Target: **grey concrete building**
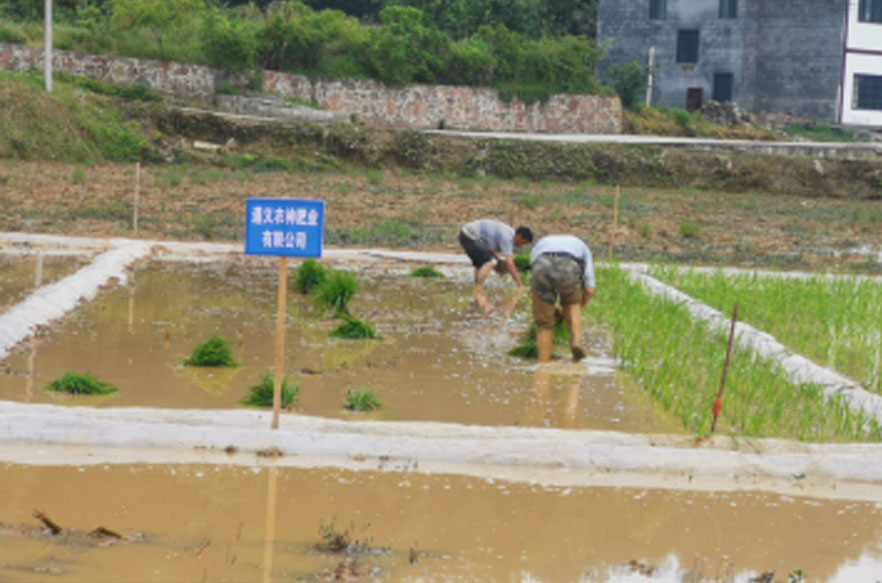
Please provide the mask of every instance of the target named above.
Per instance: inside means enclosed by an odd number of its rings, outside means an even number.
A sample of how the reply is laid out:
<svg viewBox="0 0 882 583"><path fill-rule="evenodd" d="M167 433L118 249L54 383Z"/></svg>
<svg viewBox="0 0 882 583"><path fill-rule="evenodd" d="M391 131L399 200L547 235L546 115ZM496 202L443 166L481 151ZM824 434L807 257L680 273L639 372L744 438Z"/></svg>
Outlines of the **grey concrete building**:
<svg viewBox="0 0 882 583"><path fill-rule="evenodd" d="M695 110L708 100L733 101L751 112L786 112L816 120L882 127L882 0L598 0L598 43L607 49L598 71L602 77L609 67L635 59L648 70L648 103Z"/></svg>

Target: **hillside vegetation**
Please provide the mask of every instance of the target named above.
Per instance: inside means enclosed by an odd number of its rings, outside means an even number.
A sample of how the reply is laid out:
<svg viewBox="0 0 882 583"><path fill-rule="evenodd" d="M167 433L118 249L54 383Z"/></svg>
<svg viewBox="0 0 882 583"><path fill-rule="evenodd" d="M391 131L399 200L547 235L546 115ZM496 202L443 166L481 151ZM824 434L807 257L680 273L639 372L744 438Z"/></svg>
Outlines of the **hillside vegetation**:
<svg viewBox="0 0 882 583"><path fill-rule="evenodd" d="M280 0L259 5L195 0L72 0L60 3L53 37L57 49L198 63L233 69L265 69L331 77L373 78L389 84L425 83L496 87L506 96L517 95L529 102L545 99L552 93L611 94L595 76L595 63L601 54L590 35L569 34L568 19L591 18L593 3L514 0L510 3L463 1L449 3L390 1L361 20L342 11L324 8L335 3L313 2L317 10L297 0ZM0 0L0 40L35 45L42 43L42 14L34 9L34 3L21 0Z"/></svg>

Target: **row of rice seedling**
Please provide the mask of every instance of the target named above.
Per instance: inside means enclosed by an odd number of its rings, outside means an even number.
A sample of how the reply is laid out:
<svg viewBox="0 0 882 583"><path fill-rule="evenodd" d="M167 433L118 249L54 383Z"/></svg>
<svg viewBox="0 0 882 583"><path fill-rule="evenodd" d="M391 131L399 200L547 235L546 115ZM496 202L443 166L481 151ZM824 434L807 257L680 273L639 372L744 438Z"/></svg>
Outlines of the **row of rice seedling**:
<svg viewBox="0 0 882 583"><path fill-rule="evenodd" d="M621 268L615 266L598 270L597 296L586 312L612 335L615 355L630 374L668 410L680 418L685 428L701 436L709 435L713 418L712 407L720 383L728 339L727 331L712 332L707 323L693 318L686 307L656 296L629 278ZM732 354L717 430L741 436L789 438L815 442L838 441L882 441L882 428L877 421L851 409L841 397L825 399L821 385L792 383L777 363L764 358L752 350L736 346Z"/></svg>
<svg viewBox="0 0 882 583"><path fill-rule="evenodd" d="M806 278L791 278L746 274L726 274L719 270L709 274L665 268L653 268L651 275L674 286L695 298L722 311L729 310L736 300L739 304L739 319L772 335L789 348L823 366L828 367L860 383L869 391L882 393L882 282L866 278L833 277L817 275Z"/></svg>

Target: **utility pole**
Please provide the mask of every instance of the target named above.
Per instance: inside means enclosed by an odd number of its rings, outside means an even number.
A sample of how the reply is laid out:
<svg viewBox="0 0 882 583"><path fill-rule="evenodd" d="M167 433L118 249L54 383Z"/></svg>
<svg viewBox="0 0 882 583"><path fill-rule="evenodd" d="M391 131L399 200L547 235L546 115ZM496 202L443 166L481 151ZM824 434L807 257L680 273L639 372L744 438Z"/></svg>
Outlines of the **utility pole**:
<svg viewBox="0 0 882 583"><path fill-rule="evenodd" d="M52 0L45 0L44 18L44 79L46 91L51 93L52 89L52 64L53 56L52 52L53 48L52 34L53 30L52 4Z"/></svg>

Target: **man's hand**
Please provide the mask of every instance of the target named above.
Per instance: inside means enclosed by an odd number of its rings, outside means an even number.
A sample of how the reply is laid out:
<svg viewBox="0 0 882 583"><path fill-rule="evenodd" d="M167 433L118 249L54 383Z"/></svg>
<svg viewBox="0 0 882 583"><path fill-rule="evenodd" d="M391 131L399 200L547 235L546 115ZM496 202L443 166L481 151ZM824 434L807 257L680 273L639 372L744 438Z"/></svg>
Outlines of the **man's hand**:
<svg viewBox="0 0 882 583"><path fill-rule="evenodd" d="M595 291L595 287L586 287L584 291L582 303L582 309L590 302L594 295Z"/></svg>

